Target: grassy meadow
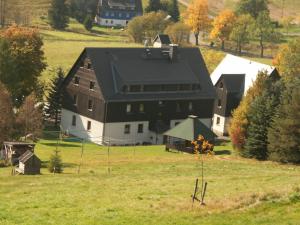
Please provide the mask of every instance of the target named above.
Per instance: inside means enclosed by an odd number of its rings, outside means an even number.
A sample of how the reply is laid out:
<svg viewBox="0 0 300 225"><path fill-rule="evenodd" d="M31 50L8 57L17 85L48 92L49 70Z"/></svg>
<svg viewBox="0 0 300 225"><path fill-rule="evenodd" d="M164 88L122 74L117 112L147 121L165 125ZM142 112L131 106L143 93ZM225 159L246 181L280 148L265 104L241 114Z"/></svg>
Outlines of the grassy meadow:
<svg viewBox="0 0 300 225"><path fill-rule="evenodd" d="M281 165L269 162L261 162L239 158L233 153L229 144L216 147L216 156L204 156L204 169L205 179L208 183L206 199L206 206L200 206L197 202L192 207L191 195L194 189L195 179L201 175L201 163L193 155L164 151L164 146L114 147L110 148L110 155L108 160L108 148L88 143L84 145L84 152L80 174L77 173L80 160L81 144L74 142L60 142L58 148L65 166L63 174L50 174L46 168L50 156L57 147L56 141L50 140L42 140L37 144L36 153L43 162L42 175L32 176L10 176L10 168L0 168L0 224L6 225L15 224L117 224L213 224L293 224L298 225L300 220L300 167L291 165Z"/></svg>

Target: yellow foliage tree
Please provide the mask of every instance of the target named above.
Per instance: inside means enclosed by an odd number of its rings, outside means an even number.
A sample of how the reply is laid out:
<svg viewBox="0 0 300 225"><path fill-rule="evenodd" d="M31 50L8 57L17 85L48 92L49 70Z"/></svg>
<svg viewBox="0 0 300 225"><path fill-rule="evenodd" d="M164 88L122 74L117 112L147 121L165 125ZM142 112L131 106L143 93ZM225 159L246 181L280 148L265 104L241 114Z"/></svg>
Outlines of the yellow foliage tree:
<svg viewBox="0 0 300 225"><path fill-rule="evenodd" d="M199 45L199 37L200 31L207 31L210 26L211 21L210 20L208 14L208 4L207 0L193 0L193 1L188 7L185 13L185 23L190 27L193 32L195 36L196 41L196 45Z"/></svg>
<svg viewBox="0 0 300 225"><path fill-rule="evenodd" d="M217 17L216 16L213 22L213 28L210 34L210 37L214 39L219 39L221 42L222 46L222 50L224 50L225 46L225 41L229 39L230 34L234 25L234 24L236 17L234 13L230 10L225 10L221 12L220 13Z"/></svg>

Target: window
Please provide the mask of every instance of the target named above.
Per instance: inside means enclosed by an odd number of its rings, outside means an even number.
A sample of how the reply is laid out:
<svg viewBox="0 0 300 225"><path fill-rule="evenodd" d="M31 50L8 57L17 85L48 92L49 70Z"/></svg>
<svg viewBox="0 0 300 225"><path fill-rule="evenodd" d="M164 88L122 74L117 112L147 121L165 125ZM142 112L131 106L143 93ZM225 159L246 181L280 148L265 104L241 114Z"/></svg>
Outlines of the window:
<svg viewBox="0 0 300 225"><path fill-rule="evenodd" d="M201 90L201 88L200 84L193 84L192 86L192 90Z"/></svg>
<svg viewBox="0 0 300 225"><path fill-rule="evenodd" d="M222 104L222 103L221 99L218 99L218 107L221 108Z"/></svg>
<svg viewBox="0 0 300 225"><path fill-rule="evenodd" d="M217 119L216 124L219 125L220 125L220 117L217 117Z"/></svg>
<svg viewBox="0 0 300 225"><path fill-rule="evenodd" d="M223 89L223 83L221 81L219 88L222 89Z"/></svg>
<svg viewBox="0 0 300 225"><path fill-rule="evenodd" d="M143 133L143 124L138 124L138 133Z"/></svg>
<svg viewBox="0 0 300 225"><path fill-rule="evenodd" d="M87 130L90 131L91 129L91 121L87 121Z"/></svg>
<svg viewBox="0 0 300 225"><path fill-rule="evenodd" d="M119 17L122 17L122 13L119 13Z"/></svg>
<svg viewBox="0 0 300 225"><path fill-rule="evenodd" d="M73 104L76 105L77 105L77 98L78 100L76 93L73 97Z"/></svg>
<svg viewBox="0 0 300 225"><path fill-rule="evenodd" d="M95 86L95 82L91 81L90 82L90 90L94 90Z"/></svg>
<svg viewBox="0 0 300 225"><path fill-rule="evenodd" d="M188 107L189 111L193 111L193 103L191 102L190 101Z"/></svg>
<svg viewBox="0 0 300 225"><path fill-rule="evenodd" d="M130 124L126 124L124 128L124 134L130 134Z"/></svg>
<svg viewBox="0 0 300 225"><path fill-rule="evenodd" d="M180 104L178 103L176 103L176 112L180 112L181 110Z"/></svg>
<svg viewBox="0 0 300 225"><path fill-rule="evenodd" d="M163 101L159 101L158 104L160 107L163 107L164 105Z"/></svg>
<svg viewBox="0 0 300 225"><path fill-rule="evenodd" d="M76 115L73 115L72 118L72 126L76 126Z"/></svg>
<svg viewBox="0 0 300 225"><path fill-rule="evenodd" d="M83 69L84 65L84 61L81 61L80 63L80 67L82 67Z"/></svg>
<svg viewBox="0 0 300 225"><path fill-rule="evenodd" d="M130 14L128 13L126 13L126 17L129 18L130 16Z"/></svg>
<svg viewBox="0 0 300 225"><path fill-rule="evenodd" d="M127 104L126 107L126 112L129 113L131 112L131 104Z"/></svg>
<svg viewBox="0 0 300 225"><path fill-rule="evenodd" d="M139 112L144 112L144 104L141 103L139 106Z"/></svg>
<svg viewBox="0 0 300 225"><path fill-rule="evenodd" d="M92 67L91 68L91 64L92 63L88 62L87 67L87 69L91 69Z"/></svg>
<svg viewBox="0 0 300 225"><path fill-rule="evenodd" d="M111 20L111 24L113 24L113 20Z"/></svg>
<svg viewBox="0 0 300 225"><path fill-rule="evenodd" d="M93 102L90 98L90 100L88 100L88 110L91 111L92 111L93 107Z"/></svg>
<svg viewBox="0 0 300 225"><path fill-rule="evenodd" d="M74 84L77 85L79 85L80 79L80 77L76 76L75 76L74 80Z"/></svg>
<svg viewBox="0 0 300 225"><path fill-rule="evenodd" d="M108 21L108 20L106 20L105 22L107 25Z"/></svg>
<svg viewBox="0 0 300 225"><path fill-rule="evenodd" d="M105 16L109 16L109 13L107 12L106 11Z"/></svg>
<svg viewBox="0 0 300 225"><path fill-rule="evenodd" d="M126 93L128 91L128 87L129 86L125 85L122 87L122 91Z"/></svg>

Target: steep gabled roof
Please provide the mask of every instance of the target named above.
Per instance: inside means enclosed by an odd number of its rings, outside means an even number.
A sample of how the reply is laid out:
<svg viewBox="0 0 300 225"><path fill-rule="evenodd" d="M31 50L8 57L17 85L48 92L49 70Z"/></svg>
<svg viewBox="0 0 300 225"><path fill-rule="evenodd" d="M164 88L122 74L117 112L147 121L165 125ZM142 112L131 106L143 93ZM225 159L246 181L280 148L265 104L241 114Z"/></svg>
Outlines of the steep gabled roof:
<svg viewBox="0 0 300 225"><path fill-rule="evenodd" d="M154 39L153 43L154 42L158 42L164 45L168 45L172 43L171 42L169 36L165 34L158 34Z"/></svg>
<svg viewBox="0 0 300 225"><path fill-rule="evenodd" d="M168 131L164 133L164 135L179 138L185 140L192 141L196 140L199 135L201 135L207 140L212 140L217 136L206 126L195 116L189 116L189 117L173 128Z"/></svg>
<svg viewBox="0 0 300 225"><path fill-rule="evenodd" d="M245 74L222 74L218 82L216 83L223 81L223 82L226 87L227 92L234 93L244 93L245 78Z"/></svg>
<svg viewBox="0 0 300 225"><path fill-rule="evenodd" d="M83 52L80 57L86 56L90 59L99 85L101 89L103 96L106 101L124 101L149 100L187 99L213 99L215 96L215 90L209 77L207 69L201 54L198 48L179 48L176 60L170 60L169 56L163 49L157 48L146 49L144 48L86 48ZM194 93L187 92L177 93L179 92L166 93L156 92L150 93L142 92L138 94L134 93L123 93L121 88L125 85L138 85L171 84L199 84L202 89ZM66 79L67 80L74 74L76 66L74 65ZM76 63L79 63L79 58Z"/></svg>
<svg viewBox="0 0 300 225"><path fill-rule="evenodd" d="M210 76L212 81L215 86L217 82L218 82L221 76L226 74L229 75L236 75L245 74L244 94L246 94L247 90L251 87L253 83L256 79L259 72L266 72L270 75L276 70L275 67L268 65L256 62L240 57L235 56L230 54L227 54L226 56L217 67Z"/></svg>

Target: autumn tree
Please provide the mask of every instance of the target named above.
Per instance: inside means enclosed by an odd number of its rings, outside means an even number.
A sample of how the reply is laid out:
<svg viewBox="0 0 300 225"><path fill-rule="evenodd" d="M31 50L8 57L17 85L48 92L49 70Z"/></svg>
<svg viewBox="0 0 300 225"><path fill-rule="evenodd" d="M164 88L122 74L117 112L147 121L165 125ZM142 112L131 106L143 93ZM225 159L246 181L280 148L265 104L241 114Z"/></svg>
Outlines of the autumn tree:
<svg viewBox="0 0 300 225"><path fill-rule="evenodd" d="M41 36L36 29L21 27L14 25L0 33L0 50L0 80L11 93L14 105L18 107L22 104L23 99L27 96L39 86L39 82L38 78L40 77L41 73L46 67L44 60L44 53L42 48L43 44Z"/></svg>
<svg viewBox="0 0 300 225"><path fill-rule="evenodd" d="M291 27L292 27L292 23L294 19L294 17L290 16L286 16L288 17L284 17L281 21L282 26L283 26L286 32L286 34L288 34Z"/></svg>
<svg viewBox="0 0 300 225"><path fill-rule="evenodd" d="M220 51L216 51L212 49L207 49L204 51L202 51L203 56L206 63L207 68L209 72L210 75L216 68L223 59L225 56L225 54L224 53Z"/></svg>
<svg viewBox="0 0 300 225"><path fill-rule="evenodd" d="M208 4L207 0L193 0L189 5L186 11L185 16L185 22L191 29L195 36L196 41L196 45L199 45L199 36L200 32L202 32L207 31L210 25L210 20L208 14Z"/></svg>
<svg viewBox="0 0 300 225"><path fill-rule="evenodd" d="M186 25L184 23L178 22L170 25L166 28L165 33L169 35L169 36L172 41L172 43L177 44L186 44L189 42L190 28Z"/></svg>
<svg viewBox="0 0 300 225"><path fill-rule="evenodd" d="M221 42L221 47L223 51L225 47L225 41L229 39L231 31L232 31L236 17L234 13L232 11L228 10L225 10L221 12L220 13L217 17L216 16L213 22L213 28L210 34L211 38L215 39L219 39Z"/></svg>
<svg viewBox="0 0 300 225"><path fill-rule="evenodd" d="M255 34L259 41L261 51L260 55L263 59L264 55L265 42L270 42L275 43L279 41L280 39L280 35L279 33L275 31L275 28L273 24L269 15L269 12L265 11L263 11L258 14L258 15L255 22Z"/></svg>
<svg viewBox="0 0 300 225"><path fill-rule="evenodd" d="M241 15L244 14L249 14L255 19L257 18L260 12L265 11L269 11L268 6L268 1L266 0L241 0L237 2L236 9L237 14Z"/></svg>
<svg viewBox="0 0 300 225"><path fill-rule="evenodd" d="M246 140L246 132L249 124L248 119L248 114L251 103L253 102L256 97L261 95L263 91L264 87L265 81L267 78L267 74L262 72L263 73L258 74L258 75L253 85L248 90L246 95L242 100L239 105L233 112L228 131L232 142L233 147L238 151L241 152L244 148L244 147Z"/></svg>
<svg viewBox="0 0 300 225"><path fill-rule="evenodd" d="M254 25L255 22L253 18L249 15L242 15L238 17L237 18L233 26L234 26L230 35L230 39L236 43L236 49L239 54L243 53L242 52L242 46L247 43L249 42L253 35Z"/></svg>
<svg viewBox="0 0 300 225"><path fill-rule="evenodd" d="M40 136L42 131L43 125L43 116L42 109L41 105L37 101L34 93L33 93L27 97L26 98L24 102L19 109L16 115L16 124L15 122L17 129L16 136L20 137L24 136L31 135L36 138Z"/></svg>
<svg viewBox="0 0 300 225"><path fill-rule="evenodd" d="M287 85L287 87L283 93L281 99L281 103L278 108L276 115L274 117L270 127L268 131L268 142L269 159L275 161L287 163L300 163L300 79L297 77L293 77Z"/></svg>
<svg viewBox="0 0 300 225"><path fill-rule="evenodd" d="M274 59L273 63L276 67L281 75L286 79L292 78L294 76L300 76L300 38L298 38L291 41L287 44L281 46L275 58Z"/></svg>
<svg viewBox="0 0 300 225"><path fill-rule="evenodd" d="M4 85L1 82L0 84L0 132L0 143L2 143L4 141L8 141L12 139L12 135L14 120L13 106L11 101L11 97L9 93L6 89Z"/></svg>
<svg viewBox="0 0 300 225"><path fill-rule="evenodd" d="M56 127L60 121L60 117L62 105L62 93L61 86L64 80L64 73L62 69L58 68L56 75L51 81L50 87L48 92L47 101L45 109L45 113L47 117L54 120L54 123Z"/></svg>
<svg viewBox="0 0 300 225"><path fill-rule="evenodd" d="M75 18L78 22L83 23L84 23L84 21L87 17L88 16L94 17L96 14L98 6L99 0L69 0L69 13L71 17Z"/></svg>
<svg viewBox="0 0 300 225"><path fill-rule="evenodd" d="M68 13L68 9L67 5L66 0L52 0L50 8L48 12L48 16L49 22L51 27L55 29L61 30L65 29L68 25L69 21Z"/></svg>
<svg viewBox="0 0 300 225"><path fill-rule="evenodd" d="M171 22L165 19L167 15L165 12L160 11L158 12L153 12L145 14L146 15L136 17L131 20L128 24L127 32L131 39L135 42L141 43L147 39L153 40L157 34L162 33L170 23Z"/></svg>

